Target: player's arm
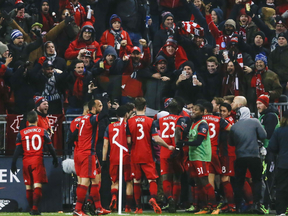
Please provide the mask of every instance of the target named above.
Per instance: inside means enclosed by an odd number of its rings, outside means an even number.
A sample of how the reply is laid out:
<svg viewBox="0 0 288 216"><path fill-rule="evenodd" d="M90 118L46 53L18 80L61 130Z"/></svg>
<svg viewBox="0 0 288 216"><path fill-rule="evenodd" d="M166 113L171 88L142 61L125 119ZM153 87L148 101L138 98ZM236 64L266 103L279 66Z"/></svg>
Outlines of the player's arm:
<svg viewBox="0 0 288 216"><path fill-rule="evenodd" d="M13 174L16 174L17 173L17 169L16 164L18 158L23 152L23 148L21 142L21 136L20 131L17 135L16 142L16 147L14 152L11 166L11 170Z"/></svg>
<svg viewBox="0 0 288 216"><path fill-rule="evenodd" d="M53 161L52 162L55 168L58 166L58 161L55 150L52 144L52 142L47 131L45 129L44 134L44 142L46 145L49 151L53 158Z"/></svg>
<svg viewBox="0 0 288 216"><path fill-rule="evenodd" d="M128 146L131 146L132 142L131 136L131 132L130 131L128 121L126 127L126 132L127 142Z"/></svg>
<svg viewBox="0 0 288 216"><path fill-rule="evenodd" d="M176 148L173 146L168 145L158 134L156 134L152 135L152 136L154 140L157 144L166 148L172 151Z"/></svg>
<svg viewBox="0 0 288 216"><path fill-rule="evenodd" d="M221 118L220 121L220 128L226 130L226 131L230 131L230 130L232 126L227 120Z"/></svg>
<svg viewBox="0 0 288 216"><path fill-rule="evenodd" d="M74 142L78 140L78 129L77 127L74 131L73 133L69 128L68 135L68 139L66 143L66 144L68 147L68 149L72 149L72 146L74 146Z"/></svg>
<svg viewBox="0 0 288 216"><path fill-rule="evenodd" d="M190 122L190 118L186 117L181 117L183 118L179 118L176 124L175 134L174 138L175 142L176 143L181 140L183 140L184 131L187 130L188 125Z"/></svg>
<svg viewBox="0 0 288 216"><path fill-rule="evenodd" d="M209 132L208 124L202 122L199 126L198 129L197 139L193 141L181 141L177 142L176 147L182 147L186 145L191 146L199 146L207 136L208 130Z"/></svg>
<svg viewBox="0 0 288 216"><path fill-rule="evenodd" d="M104 136L103 150L102 157L102 161L106 161L107 159L107 155L109 143L109 135L108 130L109 132L109 127L108 125L105 131Z"/></svg>

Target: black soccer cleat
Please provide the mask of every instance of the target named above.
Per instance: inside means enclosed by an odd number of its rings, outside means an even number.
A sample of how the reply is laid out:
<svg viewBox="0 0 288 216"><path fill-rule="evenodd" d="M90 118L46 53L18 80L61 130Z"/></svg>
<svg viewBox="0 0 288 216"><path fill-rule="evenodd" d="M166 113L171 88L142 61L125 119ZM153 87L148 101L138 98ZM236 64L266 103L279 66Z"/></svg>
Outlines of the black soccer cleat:
<svg viewBox="0 0 288 216"><path fill-rule="evenodd" d="M30 215L40 215L42 214L38 211L40 210L32 210L28 213L30 213Z"/></svg>

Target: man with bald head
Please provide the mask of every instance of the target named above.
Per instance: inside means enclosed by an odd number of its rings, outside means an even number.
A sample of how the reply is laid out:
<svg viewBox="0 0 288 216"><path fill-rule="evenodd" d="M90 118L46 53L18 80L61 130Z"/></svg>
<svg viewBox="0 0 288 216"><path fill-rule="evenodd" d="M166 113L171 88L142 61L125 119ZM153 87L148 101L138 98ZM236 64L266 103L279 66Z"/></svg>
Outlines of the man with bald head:
<svg viewBox="0 0 288 216"><path fill-rule="evenodd" d="M242 107L242 106L246 106L247 105L247 101L245 97L243 96L236 96L233 101L231 105L232 109L232 110L236 111L236 109Z"/></svg>
<svg viewBox="0 0 288 216"><path fill-rule="evenodd" d="M98 128L98 123L101 119L105 118L108 114L107 101L102 102L98 100L93 99L88 102L89 113L82 117L76 130L78 130L78 142L75 147L74 154L74 158L76 174L80 179L80 183L78 184L76 192L77 198L76 206L73 215L86 215L82 210L83 203L85 202L86 194L91 181L91 188L89 197L88 201L91 203L90 207L95 205L96 209L93 214L101 215L111 213L102 207L100 199L100 192L99 194L101 175L100 177L101 170L96 153L97 134ZM105 108L103 110L103 105L104 104Z"/></svg>

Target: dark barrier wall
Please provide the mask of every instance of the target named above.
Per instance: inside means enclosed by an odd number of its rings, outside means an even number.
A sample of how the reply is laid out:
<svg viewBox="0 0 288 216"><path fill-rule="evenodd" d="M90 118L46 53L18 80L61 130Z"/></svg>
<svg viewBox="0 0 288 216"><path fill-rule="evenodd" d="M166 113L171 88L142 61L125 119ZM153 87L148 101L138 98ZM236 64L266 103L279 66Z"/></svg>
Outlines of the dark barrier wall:
<svg viewBox="0 0 288 216"><path fill-rule="evenodd" d="M15 175L12 174L10 170L12 159L12 157L0 157L1 162L0 165L0 199L12 199L17 201L20 209L21 207L23 211L30 211L26 197L26 192L22 172L22 158L18 158L17 163L18 173ZM61 160L62 159L58 158L59 162L59 166L56 168L53 167L51 157L44 157L44 162L48 179L48 184L44 184L42 188L42 193L43 195L41 200L40 211L43 212L50 212L61 211L63 210L62 203L62 189L63 173L61 164Z"/></svg>

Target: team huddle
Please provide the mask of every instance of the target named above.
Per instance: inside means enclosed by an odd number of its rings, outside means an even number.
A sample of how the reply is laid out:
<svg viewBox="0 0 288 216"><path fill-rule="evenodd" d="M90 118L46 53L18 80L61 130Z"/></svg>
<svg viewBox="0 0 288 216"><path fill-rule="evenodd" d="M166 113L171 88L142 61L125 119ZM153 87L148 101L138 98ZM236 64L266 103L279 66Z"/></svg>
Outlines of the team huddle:
<svg viewBox="0 0 288 216"><path fill-rule="evenodd" d="M120 148L123 149L123 175L126 185L125 213L130 213L134 197L136 205L136 214L143 214L141 199L141 180L145 176L149 183L150 198L149 203L153 208L155 213L161 214L163 209L167 209L170 213L175 213L179 204L181 192L181 177L185 172L189 179L193 200L190 207L186 211L198 214L218 214L222 212L237 212L230 177L234 176L235 147L230 143L229 132L234 122L235 116L231 116L232 111L245 105L246 98L239 96L234 98L233 103L220 103L218 114L213 114L213 106L211 102L202 101L192 107L190 111L181 105L181 101L171 98L166 99L164 106L166 111L162 111L155 116L155 120L145 115L146 107L146 100L140 97L135 99L134 107L129 104L120 106L116 111L118 121L110 124L105 131L104 137L102 170L109 167L110 178L112 182L111 191L112 197L109 210L104 209L101 204L100 190L101 184L101 167L96 154L96 145L98 137L98 126L100 120L108 116L107 102L93 99L84 107L83 115L73 120L70 126L69 140L75 143L74 154L75 169L78 179L78 184L76 192L77 200L73 215L83 216L87 215L83 209L86 202L91 215L104 215L117 210L117 203L119 183L119 157ZM42 195L41 188L41 183L47 183L45 168L43 164L43 144L46 143L53 157L53 164L57 166L58 162L47 131L37 126L37 112L32 111L27 114L28 127L20 131L17 137L17 147L15 152L11 169L14 174L17 170L16 165L17 158L24 150L23 169L28 201L31 208L30 215L39 215L38 204ZM215 195L215 175L220 175L220 179L223 189L223 196L226 201L226 205L218 205ZM156 201L158 190L157 179L161 174L163 191L168 205L161 209ZM253 205L253 197L250 185L246 180L243 189L246 205ZM155 161L160 161L160 174L156 171ZM247 170L246 177L251 179L251 174Z"/></svg>

